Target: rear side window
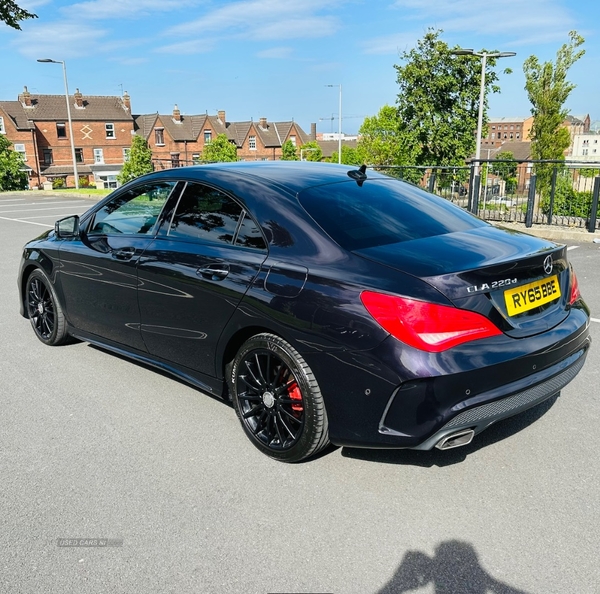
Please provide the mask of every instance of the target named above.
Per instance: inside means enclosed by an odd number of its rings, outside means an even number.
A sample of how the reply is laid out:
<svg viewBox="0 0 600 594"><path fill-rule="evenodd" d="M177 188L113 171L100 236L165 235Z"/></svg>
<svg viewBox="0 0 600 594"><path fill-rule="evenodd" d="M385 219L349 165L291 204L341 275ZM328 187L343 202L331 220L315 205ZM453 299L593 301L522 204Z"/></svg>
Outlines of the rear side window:
<svg viewBox="0 0 600 594"><path fill-rule="evenodd" d="M300 203L310 215L334 241L347 250L356 250L467 230L486 225L482 221L448 202L409 184L393 180L368 180L361 186L352 181L309 188L299 194Z"/></svg>
<svg viewBox="0 0 600 594"><path fill-rule="evenodd" d="M175 238L201 240L231 244L243 209L234 201L220 191L202 184L188 183L180 199L168 232L168 237Z"/></svg>

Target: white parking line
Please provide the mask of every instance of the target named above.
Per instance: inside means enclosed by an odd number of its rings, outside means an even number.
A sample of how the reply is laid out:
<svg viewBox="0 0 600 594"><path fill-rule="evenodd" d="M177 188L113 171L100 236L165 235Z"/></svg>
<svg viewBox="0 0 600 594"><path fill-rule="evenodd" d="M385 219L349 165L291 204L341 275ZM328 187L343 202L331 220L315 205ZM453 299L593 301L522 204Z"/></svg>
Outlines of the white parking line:
<svg viewBox="0 0 600 594"><path fill-rule="evenodd" d="M66 207L64 206L57 206L55 207L34 209L28 208L23 208L15 210L12 210L0 211L3 214L7 214L21 212L35 212L53 210L58 210L63 209Z"/></svg>
<svg viewBox="0 0 600 594"><path fill-rule="evenodd" d="M590 321L597 323L600 323L600 319L594 318L593 319L591 316Z"/></svg>
<svg viewBox="0 0 600 594"><path fill-rule="evenodd" d="M567 251L571 251L572 250L577 249L581 246L569 246L568 248L567 246Z"/></svg>
<svg viewBox="0 0 600 594"><path fill-rule="evenodd" d="M52 228L55 226L53 225L49 225L41 223L19 219L10 218L6 217L1 217L0 215L0 220L4 220L16 222L26 223L31 224Z"/></svg>

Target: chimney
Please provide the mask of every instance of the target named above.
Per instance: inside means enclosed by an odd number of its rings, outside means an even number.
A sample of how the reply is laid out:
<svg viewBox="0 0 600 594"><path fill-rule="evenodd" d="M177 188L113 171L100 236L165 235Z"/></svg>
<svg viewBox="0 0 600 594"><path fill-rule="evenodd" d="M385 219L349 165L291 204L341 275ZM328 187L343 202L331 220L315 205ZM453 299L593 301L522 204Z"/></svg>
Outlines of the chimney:
<svg viewBox="0 0 600 594"><path fill-rule="evenodd" d="M22 95L22 103L24 107L32 107L31 96L29 92L28 91L27 86L24 86L24 91Z"/></svg>
<svg viewBox="0 0 600 594"><path fill-rule="evenodd" d="M123 105L126 110L131 111L131 107L130 96L126 90L123 96L122 101Z"/></svg>
<svg viewBox="0 0 600 594"><path fill-rule="evenodd" d="M175 104L173 111L173 119L177 122L181 122L181 114L177 104Z"/></svg>
<svg viewBox="0 0 600 594"><path fill-rule="evenodd" d="M75 93L74 96L75 102L75 106L78 108L84 108L83 101L83 97L78 88L77 88Z"/></svg>
<svg viewBox="0 0 600 594"><path fill-rule="evenodd" d="M316 141L317 136L316 127L316 123L311 123L311 127L310 138L312 141Z"/></svg>
<svg viewBox="0 0 600 594"><path fill-rule="evenodd" d="M219 110L218 113L218 118L223 125L227 124L226 123L226 112L223 110Z"/></svg>
<svg viewBox="0 0 600 594"><path fill-rule="evenodd" d="M267 118L260 118L259 122L259 126L263 129L267 130Z"/></svg>

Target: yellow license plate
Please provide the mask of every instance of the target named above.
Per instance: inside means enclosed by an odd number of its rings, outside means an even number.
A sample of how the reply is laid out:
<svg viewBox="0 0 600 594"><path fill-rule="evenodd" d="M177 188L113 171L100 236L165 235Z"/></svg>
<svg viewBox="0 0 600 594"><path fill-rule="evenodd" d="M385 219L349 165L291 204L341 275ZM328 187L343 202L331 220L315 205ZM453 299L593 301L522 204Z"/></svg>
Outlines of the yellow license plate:
<svg viewBox="0 0 600 594"><path fill-rule="evenodd" d="M555 300L561 296L560 287L557 274L550 277L511 289L505 291L504 296L508 314L510 316L514 316Z"/></svg>

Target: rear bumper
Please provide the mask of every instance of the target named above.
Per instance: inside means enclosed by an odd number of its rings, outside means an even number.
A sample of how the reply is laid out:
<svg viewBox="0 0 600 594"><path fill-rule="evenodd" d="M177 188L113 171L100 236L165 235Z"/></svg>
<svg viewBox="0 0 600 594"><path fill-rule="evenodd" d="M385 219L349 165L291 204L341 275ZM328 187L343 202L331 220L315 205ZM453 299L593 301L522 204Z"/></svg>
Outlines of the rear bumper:
<svg viewBox="0 0 600 594"><path fill-rule="evenodd" d="M535 375L503 387L511 394L499 399L493 399L494 395L480 395L490 400L488 403L466 409L455 416L433 435L412 449L423 450L430 450L449 436L471 429L475 436L495 422L518 414L558 394L579 372L583 366L587 355L587 347L560 363L538 375L547 378L540 381ZM386 429L383 424L379 429L385 433Z"/></svg>

